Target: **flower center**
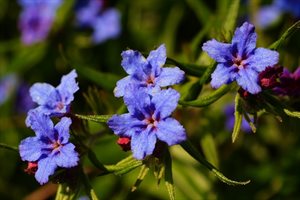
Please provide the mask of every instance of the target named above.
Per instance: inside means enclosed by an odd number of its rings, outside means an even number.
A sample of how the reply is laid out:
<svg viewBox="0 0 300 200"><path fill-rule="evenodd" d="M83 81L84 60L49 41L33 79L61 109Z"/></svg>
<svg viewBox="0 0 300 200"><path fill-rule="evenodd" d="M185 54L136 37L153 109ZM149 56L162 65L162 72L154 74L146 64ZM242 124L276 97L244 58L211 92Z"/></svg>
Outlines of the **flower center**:
<svg viewBox="0 0 300 200"><path fill-rule="evenodd" d="M245 63L243 59L239 56L235 57L233 60L234 66L238 68L238 69L242 69L245 68Z"/></svg>
<svg viewBox="0 0 300 200"><path fill-rule="evenodd" d="M65 107L64 106L63 102L59 102L59 104L58 102L56 106L57 110L61 110Z"/></svg>
<svg viewBox="0 0 300 200"><path fill-rule="evenodd" d="M146 122L149 127L149 125L155 128L157 126L157 122L158 122L155 118L153 114L151 117L145 119Z"/></svg>
<svg viewBox="0 0 300 200"><path fill-rule="evenodd" d="M154 83L155 77L152 75L150 75L146 81L147 85L153 85Z"/></svg>
<svg viewBox="0 0 300 200"><path fill-rule="evenodd" d="M60 142L58 141L56 141L52 144L53 150L57 150L62 146Z"/></svg>

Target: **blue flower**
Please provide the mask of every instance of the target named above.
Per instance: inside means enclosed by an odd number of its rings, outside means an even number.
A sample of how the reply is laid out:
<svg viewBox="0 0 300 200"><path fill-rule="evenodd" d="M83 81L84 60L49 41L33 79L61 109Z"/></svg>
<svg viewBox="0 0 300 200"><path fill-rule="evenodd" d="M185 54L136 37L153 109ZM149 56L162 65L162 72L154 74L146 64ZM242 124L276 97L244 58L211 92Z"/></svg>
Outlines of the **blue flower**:
<svg viewBox="0 0 300 200"><path fill-rule="evenodd" d="M256 19L258 27L262 28L266 28L273 24L274 23L279 20L280 16L282 13L282 12L278 7L274 5L269 5L271 6L265 6L261 8L260 9L257 14L256 17Z"/></svg>
<svg viewBox="0 0 300 200"><path fill-rule="evenodd" d="M103 2L99 0L91 0L85 1L87 0L82 1L78 0L77 3L75 10L76 8L76 19L79 24L79 25L84 26L91 26L91 25L94 21L102 8L102 6Z"/></svg>
<svg viewBox="0 0 300 200"><path fill-rule="evenodd" d="M280 9L285 12L289 12L290 13L297 18L300 18L300 0L275 0L274 3L274 5Z"/></svg>
<svg viewBox="0 0 300 200"><path fill-rule="evenodd" d="M33 101L37 103L40 106L37 109L38 111L47 115L56 116L61 116L69 111L70 107L70 103L74 100L74 93L79 89L78 85L75 80L77 74L75 70L72 70L70 73L62 77L60 85L55 88L51 85L46 83L35 83L30 89L30 95Z"/></svg>
<svg viewBox="0 0 300 200"><path fill-rule="evenodd" d="M213 88L217 88L224 84L230 83L236 80L238 84L245 90L252 94L260 93L261 89L258 83L258 74L263 71L266 67L270 66L274 66L279 60L279 56L278 52L269 50L264 48L256 48L256 38L255 27L251 24L245 22L241 27L237 28L232 39L232 43L231 44L219 42L213 39L203 44L202 49L208 53L210 57L217 61L218 64L215 70L211 76L211 85Z"/></svg>
<svg viewBox="0 0 300 200"><path fill-rule="evenodd" d="M235 109L233 104L229 104L224 108L224 112L226 116L225 128L229 131L232 131L234 127L235 119L234 115ZM252 129L251 128L248 122L243 118L242 120L241 129L241 130L245 132L250 133Z"/></svg>
<svg viewBox="0 0 300 200"><path fill-rule="evenodd" d="M162 45L155 50L151 51L146 60L143 56L139 51L129 50L122 52L122 62L121 64L124 69L129 75L126 77L118 81L114 93L116 97L120 97L125 95L126 88L129 84L133 84L137 85L140 89L143 88L150 92L159 91L160 87L164 87L179 83L184 79L184 72L177 67L171 68L161 68L165 64L166 58L166 49L164 45Z"/></svg>
<svg viewBox="0 0 300 200"><path fill-rule="evenodd" d="M127 106L129 113L121 115L115 115L110 118L108 122L108 125L114 132L118 136L131 138L131 148L133 155L136 159L142 159L153 153L157 139L166 143L170 146L181 143L182 141L186 140L186 135L185 130L181 124L170 116L174 109L176 108L179 97L179 93L170 88L151 95L142 90L131 86L126 89L129 90L133 90L128 92L135 95L124 95L124 101Z"/></svg>
<svg viewBox="0 0 300 200"><path fill-rule="evenodd" d="M45 115L41 113L36 110L32 110L28 112L28 116L26 120L26 124L28 125L35 131L36 135L35 137L29 137L21 141L19 148L20 156L23 161L33 162L37 162L38 168L35 174L35 179L41 184L45 184L48 180L50 175L54 174L57 167L69 168L77 165L79 160L79 155L75 150L75 146L69 142L69 127L71 123L71 118L63 117L59 123L54 126L49 116Z"/></svg>
<svg viewBox="0 0 300 200"><path fill-rule="evenodd" d="M120 14L116 9L110 8L112 9L105 10L101 15L97 16L92 24L92 27L94 30L92 38L95 43L101 43L109 39L117 38L120 34L121 30L120 18Z"/></svg>
<svg viewBox="0 0 300 200"><path fill-rule="evenodd" d="M24 7L20 15L19 26L22 32L21 39L24 44L28 45L42 41L46 38L51 28L55 15L57 7L60 5L61 1L56 0L52 1L32 0L23 0L18 2Z"/></svg>

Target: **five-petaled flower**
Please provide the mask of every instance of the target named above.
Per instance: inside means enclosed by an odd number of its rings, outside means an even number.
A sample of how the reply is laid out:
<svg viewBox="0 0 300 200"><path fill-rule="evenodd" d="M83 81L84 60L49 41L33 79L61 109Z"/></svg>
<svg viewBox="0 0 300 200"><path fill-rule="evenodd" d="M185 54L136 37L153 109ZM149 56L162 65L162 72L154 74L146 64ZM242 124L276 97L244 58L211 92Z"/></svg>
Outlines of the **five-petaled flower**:
<svg viewBox="0 0 300 200"><path fill-rule="evenodd" d="M62 77L60 85L55 88L51 85L46 83L35 83L30 89L30 94L33 101L40 105L36 109L40 112L52 116L61 116L69 111L70 107L70 103L74 100L74 94L79 88L77 83L74 79L78 76L74 69L68 74Z"/></svg>
<svg viewBox="0 0 300 200"><path fill-rule="evenodd" d="M140 89L145 88L149 94L155 91L159 91L161 87L171 86L171 85L179 83L183 80L184 76L184 72L177 67L171 68L161 68L165 64L166 58L166 49L164 45L162 45L155 50L151 51L147 59L138 51L130 50L125 51L121 54L123 59L121 64L124 69L129 75L126 77L118 81L114 93L116 97L124 96L127 86L131 84L137 85Z"/></svg>
<svg viewBox="0 0 300 200"><path fill-rule="evenodd" d="M251 24L245 22L241 27L237 28L234 34L231 44L219 42L213 39L203 44L202 49L208 53L210 57L217 61L218 64L214 72L212 73L211 78L212 78L211 83L212 87L217 88L224 84L226 84L236 80L239 85L245 90L252 94L260 93L261 89L258 83L258 74L264 70L268 66L273 66L278 63L279 56L278 52L270 50L263 48L256 48L256 38L255 27Z"/></svg>
<svg viewBox="0 0 300 200"><path fill-rule="evenodd" d="M57 167L69 168L77 165L79 160L78 154L75 150L75 146L69 142L69 129L71 122L71 118L64 117L54 126L49 116L45 115L41 113L36 110L32 110L28 112L28 116L25 123L35 131L36 135L35 137L29 137L21 141L19 148L20 155L23 161L33 162L37 162L37 170L35 173L35 179L41 184L45 184L48 180L50 175L54 174Z"/></svg>
<svg viewBox="0 0 300 200"><path fill-rule="evenodd" d="M127 106L129 113L121 115L115 115L110 118L107 125L113 130L115 134L121 137L127 137L131 138L131 148L133 155L136 159L142 159L153 153L157 139L166 143L170 146L181 143L182 141L186 140L186 135L185 130L179 122L170 116L174 109L176 108L179 97L179 93L170 88L151 95L142 90L131 85L127 89L129 94L135 94L133 95L124 95L124 101Z"/></svg>

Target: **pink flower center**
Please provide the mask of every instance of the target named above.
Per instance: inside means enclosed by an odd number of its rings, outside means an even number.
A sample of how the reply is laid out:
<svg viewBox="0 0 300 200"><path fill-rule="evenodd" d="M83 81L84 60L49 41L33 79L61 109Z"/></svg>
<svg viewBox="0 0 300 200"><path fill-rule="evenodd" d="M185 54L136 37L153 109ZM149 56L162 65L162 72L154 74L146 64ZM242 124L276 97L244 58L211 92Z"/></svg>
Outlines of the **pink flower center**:
<svg viewBox="0 0 300 200"><path fill-rule="evenodd" d="M155 80L155 77L152 75L150 75L146 81L147 85L153 85Z"/></svg>
<svg viewBox="0 0 300 200"><path fill-rule="evenodd" d="M53 150L60 150L58 149L62 146L60 142L58 141L56 141L52 144Z"/></svg>
<svg viewBox="0 0 300 200"><path fill-rule="evenodd" d="M59 102L56 106L57 110L61 110L65 107L64 106L63 102Z"/></svg>
<svg viewBox="0 0 300 200"><path fill-rule="evenodd" d="M234 66L238 68L238 69L242 69L245 68L245 63L243 59L239 56L237 56L234 58L233 59Z"/></svg>
<svg viewBox="0 0 300 200"><path fill-rule="evenodd" d="M152 127L156 128L157 126L158 120L155 119L154 115L153 115L150 117L145 119L146 124L149 126L150 125Z"/></svg>

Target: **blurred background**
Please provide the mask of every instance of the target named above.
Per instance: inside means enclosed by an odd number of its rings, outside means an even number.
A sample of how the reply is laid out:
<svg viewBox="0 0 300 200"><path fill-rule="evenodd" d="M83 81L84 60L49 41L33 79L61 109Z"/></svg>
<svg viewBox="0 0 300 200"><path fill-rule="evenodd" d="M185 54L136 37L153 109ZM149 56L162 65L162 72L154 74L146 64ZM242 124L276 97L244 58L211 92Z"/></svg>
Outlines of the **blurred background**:
<svg viewBox="0 0 300 200"><path fill-rule="evenodd" d="M28 91L31 85L37 82L46 82L55 86L59 84L61 76L76 68L80 90L76 93L71 112L83 114L114 114L122 104L122 100L113 97L115 82L126 75L121 66L121 52L127 49L138 50L146 54L163 43L167 46L167 56L183 63L189 63L201 66L207 66L210 60L201 50L203 42L213 38L226 42L222 36L222 25L232 3L232 0L145 0L141 1L129 0L96 0L92 1L70 0L39 1L27 0L0 1L0 143L17 146L23 138L33 136L34 132L25 126L26 112L35 106L30 97ZM234 187L229 186L219 181L204 167L195 161L178 145L170 148L173 159L173 174L177 199L298 199L300 183L300 157L299 118L285 118L280 120L273 115L264 113L258 116L257 133L252 133L246 123L236 143L230 142L234 116L232 108L235 94L228 93L216 103L204 108L179 107L174 115L184 126L190 139L201 153L225 175L235 180L251 180L250 185ZM294 1L294 10L280 5L279 1L258 0L252 1L241 0L239 9L237 27L247 20L256 26L259 47L267 47L279 38L284 31L299 19L300 1ZM24 173L27 163L21 161L18 153L5 149L0 149L0 199L55 199L56 185L50 184L41 187L32 176ZM137 169L121 177L110 175L91 178L92 185L100 199L134 199L157 200L169 198L164 184L158 185L153 173L149 173L135 192L129 192L139 173ZM84 126L90 134L91 145L99 160L106 164L114 164L131 153L124 153L116 143L117 138L107 127L88 121ZM300 64L300 32L298 31L288 39L280 49L280 64L293 72ZM184 95L184 88L199 77L187 76L186 82L175 88ZM294 110L300 110L299 97L295 97L292 103ZM93 167L87 159L82 159L83 165L88 169ZM213 91L208 83L203 89L202 93Z"/></svg>

